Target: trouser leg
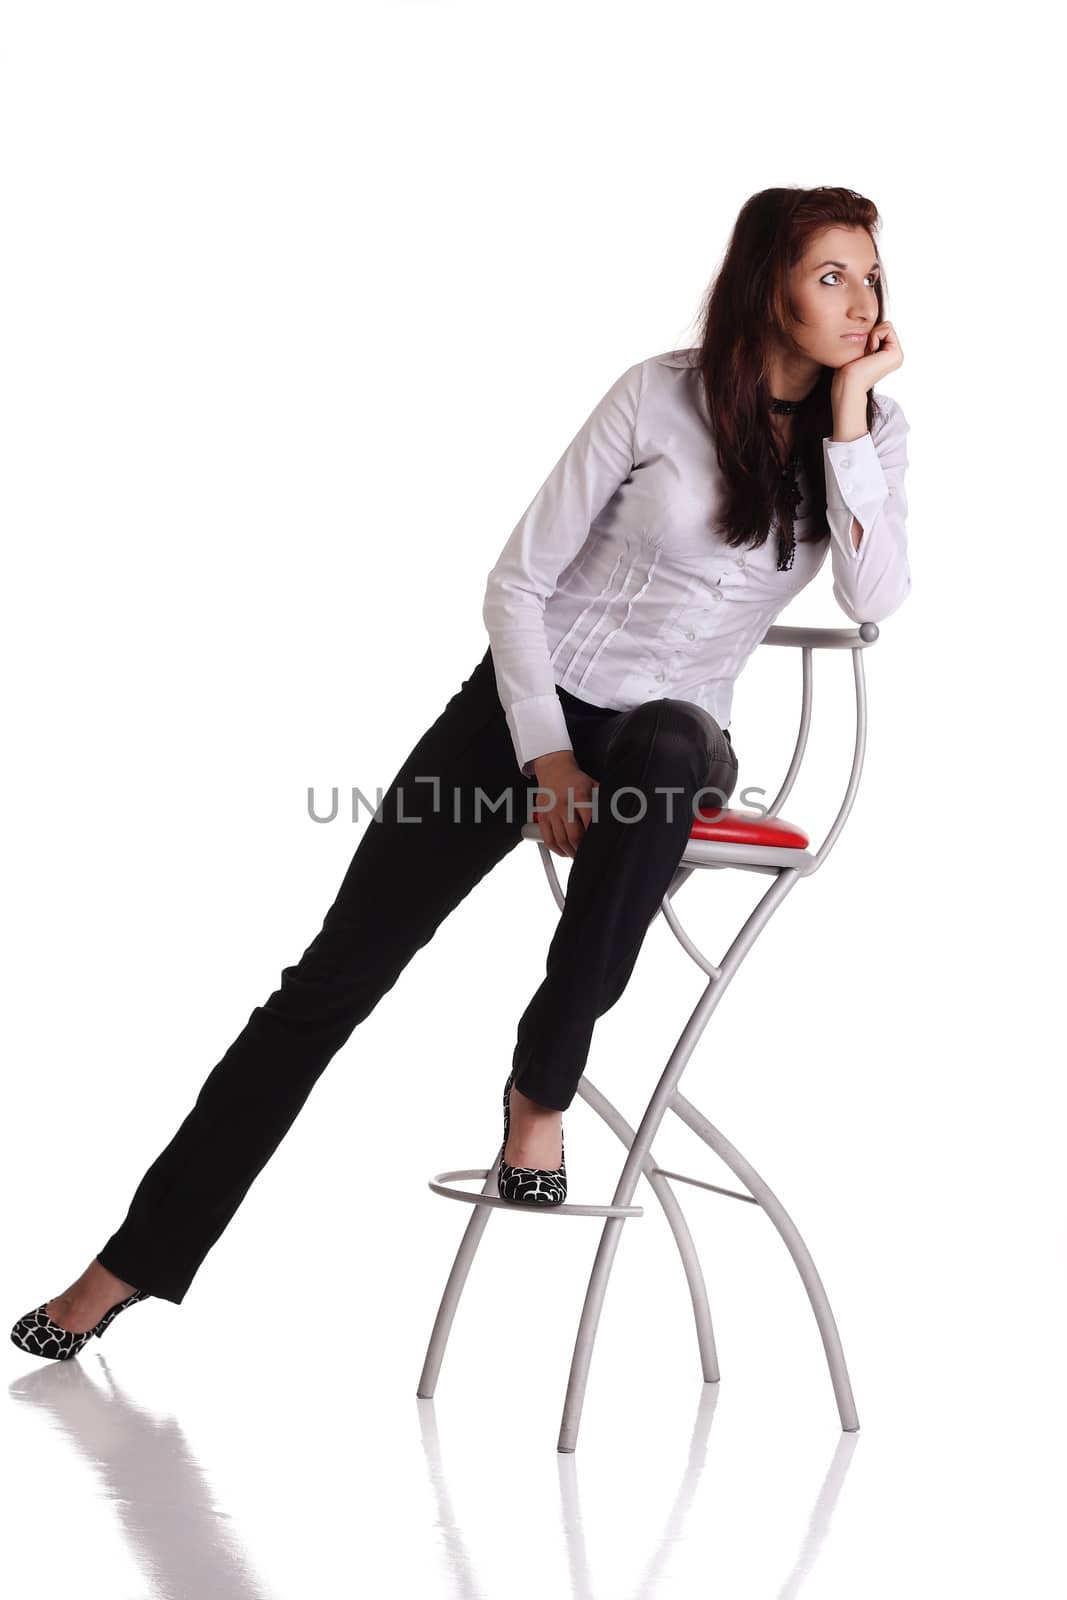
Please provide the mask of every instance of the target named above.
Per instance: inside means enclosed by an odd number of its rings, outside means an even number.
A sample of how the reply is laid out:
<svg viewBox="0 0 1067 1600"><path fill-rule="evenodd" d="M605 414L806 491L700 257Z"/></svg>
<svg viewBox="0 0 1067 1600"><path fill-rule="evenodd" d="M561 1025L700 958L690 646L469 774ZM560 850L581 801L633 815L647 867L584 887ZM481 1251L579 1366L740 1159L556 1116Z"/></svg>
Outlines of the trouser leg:
<svg viewBox="0 0 1067 1600"><path fill-rule="evenodd" d="M627 984L646 933L688 843L694 813L693 802L708 809L726 805L737 781L737 759L717 723L702 709L682 700L660 699L575 731L588 742L574 741L578 764L599 782L596 816L584 833L569 871L565 905L548 953L545 978L519 1022L513 1061L516 1085L534 1101L563 1110L569 1106L585 1066L595 1021L617 1001Z"/></svg>
<svg viewBox="0 0 1067 1600"><path fill-rule="evenodd" d="M229 1222L250 1186L283 1138L329 1060L396 981L405 966L472 887L518 843L527 814L528 781L519 773L488 653L410 754L392 782L374 819L363 821L364 833L321 929L296 964L282 970L280 987L252 1011L247 1024L206 1079L190 1113L140 1182L123 1223L97 1255L103 1265L127 1282L179 1304L203 1259ZM494 801L511 789L513 805L476 815L470 798L477 785Z"/></svg>

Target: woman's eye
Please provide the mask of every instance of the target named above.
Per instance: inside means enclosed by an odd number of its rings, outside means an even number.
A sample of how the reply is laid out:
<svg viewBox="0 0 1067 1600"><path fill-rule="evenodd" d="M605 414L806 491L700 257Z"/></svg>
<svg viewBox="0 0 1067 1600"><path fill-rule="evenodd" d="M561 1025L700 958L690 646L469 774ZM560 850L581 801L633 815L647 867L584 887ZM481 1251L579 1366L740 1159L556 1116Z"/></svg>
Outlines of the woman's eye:
<svg viewBox="0 0 1067 1600"><path fill-rule="evenodd" d="M829 271L820 279L820 283L825 282L826 278L831 277L837 277L840 275L835 271ZM874 273L870 273L865 276L875 283L878 281L878 275Z"/></svg>

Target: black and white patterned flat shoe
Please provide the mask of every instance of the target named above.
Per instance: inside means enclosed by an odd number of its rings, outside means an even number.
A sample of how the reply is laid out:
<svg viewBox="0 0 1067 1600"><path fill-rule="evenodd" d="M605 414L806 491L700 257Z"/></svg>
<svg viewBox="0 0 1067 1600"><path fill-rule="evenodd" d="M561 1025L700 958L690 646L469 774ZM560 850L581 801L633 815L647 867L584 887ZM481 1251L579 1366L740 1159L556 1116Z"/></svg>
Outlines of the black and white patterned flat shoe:
<svg viewBox="0 0 1067 1600"><path fill-rule="evenodd" d="M514 1075L513 1068L505 1085L503 1098L504 1116L504 1138L497 1180L499 1194L504 1200L543 1205L558 1205L565 1201L567 1194L567 1178L561 1125L561 1165L556 1171L509 1165L502 1158L508 1142L510 1112L509 1101Z"/></svg>
<svg viewBox="0 0 1067 1600"><path fill-rule="evenodd" d="M139 1301L150 1297L147 1291L136 1290L124 1300L109 1309L95 1327L79 1333L72 1332L61 1327L46 1314L47 1301L18 1320L11 1331L11 1339L20 1349L45 1358L63 1361L76 1357L93 1335L100 1337L119 1312Z"/></svg>

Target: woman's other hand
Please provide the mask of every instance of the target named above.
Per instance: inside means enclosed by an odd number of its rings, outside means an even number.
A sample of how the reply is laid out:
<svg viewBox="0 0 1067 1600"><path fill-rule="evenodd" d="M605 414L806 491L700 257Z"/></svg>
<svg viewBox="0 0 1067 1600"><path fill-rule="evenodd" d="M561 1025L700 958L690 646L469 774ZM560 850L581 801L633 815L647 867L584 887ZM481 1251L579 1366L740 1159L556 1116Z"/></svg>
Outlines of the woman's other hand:
<svg viewBox="0 0 1067 1600"><path fill-rule="evenodd" d="M573 858L592 817L593 792L600 784L578 766L572 751L549 752L533 761L533 767L538 786L534 793L535 817L544 843L557 854Z"/></svg>

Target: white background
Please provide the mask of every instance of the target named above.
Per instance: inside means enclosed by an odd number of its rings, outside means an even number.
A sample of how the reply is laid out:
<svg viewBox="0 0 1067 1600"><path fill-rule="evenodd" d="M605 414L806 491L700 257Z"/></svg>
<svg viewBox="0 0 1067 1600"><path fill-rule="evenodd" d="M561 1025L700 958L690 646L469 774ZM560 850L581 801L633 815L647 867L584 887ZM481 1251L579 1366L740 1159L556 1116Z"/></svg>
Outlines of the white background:
<svg viewBox="0 0 1067 1600"><path fill-rule="evenodd" d="M961 8L540 4L188 3L5 6L1 94L3 253L4 1089L2 1278L10 1320L66 1288L120 1223L134 1188L231 1040L316 933L367 821L311 822L306 791L384 785L484 652L484 580L513 525L599 396L631 362L694 341L700 302L747 196L770 185L847 184L878 204L889 308L906 361L883 385L908 415L911 595L867 655L869 750L856 808L827 865L777 912L715 1015L682 1087L772 1183L813 1251L844 1339L862 1430L842 1437L815 1324L786 1249L756 1208L681 1186L708 1279L723 1381L703 1391L684 1279L652 1190L641 1184L608 1290L576 1455L554 1451L570 1355L599 1224L494 1215L473 1267L433 1403L414 1394L439 1295L468 1212L426 1188L431 1173L493 1161L516 1020L539 981L556 915L534 846L522 845L462 904L332 1063L180 1306L138 1305L74 1364L44 1363L7 1346L5 1586L85 1596L383 1594L842 1596L1063 1594L1064 1242L1059 840L1061 665L1052 629L1064 565L1057 80L1036 6L989 23ZM636 1122L702 982L660 918L621 1001L598 1025L588 1075ZM800 658L765 648L739 679L731 718L741 783L775 791L793 750ZM784 813L820 839L836 813L852 756L850 658L817 654L811 754ZM686 885L678 909L713 960L722 954L765 880L710 872ZM580 1099L564 1117L572 1200L608 1200L623 1152ZM780 621L844 626L827 564ZM656 1142L662 1165L730 1181L678 1122Z"/></svg>

